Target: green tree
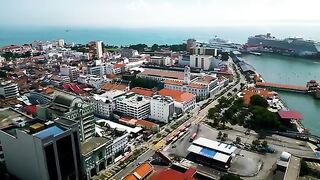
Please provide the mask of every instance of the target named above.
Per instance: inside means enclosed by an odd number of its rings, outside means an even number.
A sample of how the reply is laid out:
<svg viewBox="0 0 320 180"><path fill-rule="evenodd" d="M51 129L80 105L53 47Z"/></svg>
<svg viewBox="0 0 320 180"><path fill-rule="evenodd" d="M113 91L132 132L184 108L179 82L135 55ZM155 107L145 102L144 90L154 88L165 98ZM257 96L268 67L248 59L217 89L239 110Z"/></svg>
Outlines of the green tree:
<svg viewBox="0 0 320 180"><path fill-rule="evenodd" d="M251 96L250 100L250 104L253 106L257 106L266 107L264 108L268 107L268 103L266 99L265 99L259 95L254 95L252 96Z"/></svg>
<svg viewBox="0 0 320 180"><path fill-rule="evenodd" d="M310 174L311 171L309 166L308 165L305 161L305 160L302 159L301 162L300 172L300 176L304 176Z"/></svg>
<svg viewBox="0 0 320 180"><path fill-rule="evenodd" d="M253 127L251 128L264 129L272 129L279 128L280 126L280 122L277 115L275 113L271 112L265 108L258 106L254 106L251 112L252 114L251 120L247 122L249 126Z"/></svg>
<svg viewBox="0 0 320 180"><path fill-rule="evenodd" d="M226 52L222 52L221 55L221 60L226 61L229 59L229 54Z"/></svg>
<svg viewBox="0 0 320 180"><path fill-rule="evenodd" d="M158 44L153 44L151 47L151 51L153 51L154 52L159 50L160 49Z"/></svg>
<svg viewBox="0 0 320 180"><path fill-rule="evenodd" d="M252 143L252 145L256 146L260 145L260 141L258 140L253 140Z"/></svg>
<svg viewBox="0 0 320 180"><path fill-rule="evenodd" d="M0 78L6 78L7 76L7 72L2 70L0 70Z"/></svg>

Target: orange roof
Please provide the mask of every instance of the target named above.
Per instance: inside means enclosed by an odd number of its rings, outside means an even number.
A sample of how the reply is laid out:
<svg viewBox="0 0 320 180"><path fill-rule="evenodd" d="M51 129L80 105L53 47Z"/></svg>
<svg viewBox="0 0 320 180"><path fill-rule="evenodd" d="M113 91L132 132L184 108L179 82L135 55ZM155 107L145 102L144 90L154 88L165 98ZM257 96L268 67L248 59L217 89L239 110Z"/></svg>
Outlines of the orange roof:
<svg viewBox="0 0 320 180"><path fill-rule="evenodd" d="M138 180L134 175L130 174L126 176L121 180Z"/></svg>
<svg viewBox="0 0 320 180"><path fill-rule="evenodd" d="M137 94L145 96L152 97L153 95L156 91L150 89L138 87L136 87L132 89L131 88L130 92L133 92Z"/></svg>
<svg viewBox="0 0 320 180"><path fill-rule="evenodd" d="M130 174L123 178L123 180L132 180L143 179L147 177L153 170L153 169L152 165L147 162L144 162L131 172Z"/></svg>
<svg viewBox="0 0 320 180"><path fill-rule="evenodd" d="M183 72L173 71L162 70L150 69L145 69L145 71L143 72L141 72L141 74L146 75L155 76L159 76L165 78L179 79L182 80L184 79L184 74Z"/></svg>
<svg viewBox="0 0 320 180"><path fill-rule="evenodd" d="M127 89L127 85L119 83L108 83L104 84L101 88L101 89L106 91L113 90L125 90Z"/></svg>
<svg viewBox="0 0 320 180"><path fill-rule="evenodd" d="M136 125L140 125L149 129L153 128L154 127L159 126L157 124L144 120L137 120L136 123Z"/></svg>
<svg viewBox="0 0 320 180"><path fill-rule="evenodd" d="M254 95L259 95L264 98L273 97L275 94L275 92L270 91L266 89L258 88L250 88L247 90L243 91L243 97L244 103L245 105L249 105L250 103L250 98Z"/></svg>
<svg viewBox="0 0 320 180"><path fill-rule="evenodd" d="M162 89L159 91L159 95L165 96L169 96L173 98L176 101L181 102L192 101L190 100L194 99L195 95L194 95L190 93L174 90L166 89Z"/></svg>
<svg viewBox="0 0 320 180"><path fill-rule="evenodd" d="M167 169L163 171L160 172L156 175L151 178L153 180L165 180L169 179L180 180L197 180L193 177L196 172L196 169L192 168L190 168L184 173L171 169Z"/></svg>

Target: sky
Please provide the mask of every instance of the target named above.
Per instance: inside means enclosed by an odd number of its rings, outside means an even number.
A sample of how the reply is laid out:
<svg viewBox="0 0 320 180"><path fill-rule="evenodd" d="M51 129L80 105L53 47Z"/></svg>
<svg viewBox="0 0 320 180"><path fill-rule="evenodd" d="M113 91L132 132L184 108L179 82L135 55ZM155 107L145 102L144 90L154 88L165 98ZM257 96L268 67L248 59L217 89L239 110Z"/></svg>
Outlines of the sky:
<svg viewBox="0 0 320 180"><path fill-rule="evenodd" d="M320 23L320 16L319 12L320 0L1 0L0 13L0 26L30 25L47 26L79 26L102 27L182 27L186 26L191 27L207 27L236 25L240 26L245 25L252 25L309 23L309 24Z"/></svg>

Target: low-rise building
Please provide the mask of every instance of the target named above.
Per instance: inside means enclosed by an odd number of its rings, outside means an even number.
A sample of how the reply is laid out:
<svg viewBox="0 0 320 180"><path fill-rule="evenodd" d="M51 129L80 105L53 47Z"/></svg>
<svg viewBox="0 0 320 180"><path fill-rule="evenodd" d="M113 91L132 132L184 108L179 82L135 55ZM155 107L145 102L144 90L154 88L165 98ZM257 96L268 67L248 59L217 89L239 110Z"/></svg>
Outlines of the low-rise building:
<svg viewBox="0 0 320 180"><path fill-rule="evenodd" d="M100 89L103 84L107 81L106 78L93 75L81 75L77 78L77 82L79 83L88 85L95 88L96 89Z"/></svg>

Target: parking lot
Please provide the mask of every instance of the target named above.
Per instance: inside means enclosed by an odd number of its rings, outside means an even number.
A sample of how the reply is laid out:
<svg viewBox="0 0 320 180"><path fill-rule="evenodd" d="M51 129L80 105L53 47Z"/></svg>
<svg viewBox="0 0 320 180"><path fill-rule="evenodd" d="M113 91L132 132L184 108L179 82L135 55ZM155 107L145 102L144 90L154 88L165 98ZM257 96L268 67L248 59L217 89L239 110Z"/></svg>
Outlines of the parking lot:
<svg viewBox="0 0 320 180"><path fill-rule="evenodd" d="M213 174L215 176L221 175L221 172L210 167L205 166L197 163L194 163L186 158L188 154L187 150L191 144L191 142L189 142L190 138L194 132L197 132L197 137L203 137L208 139L217 141L217 138L219 131L202 124L198 125L193 125L189 128L189 132L186 132L185 135L180 138L175 142L171 144L164 148L163 153L170 157L175 159L184 165L196 167L197 169L209 174ZM241 149L237 149L235 153L238 154L233 158L229 172L243 176L251 177L255 176L260 173L259 171L263 166L262 158L263 160L266 156ZM266 155L270 156L266 163L267 167L262 168L264 169L271 168L276 161L276 155ZM231 134L231 136L228 135L227 143L232 143L236 138L235 134ZM241 134L244 141L246 141L245 136L247 135ZM262 173L261 176L264 176L268 173Z"/></svg>

